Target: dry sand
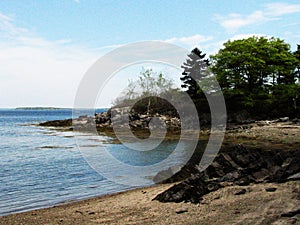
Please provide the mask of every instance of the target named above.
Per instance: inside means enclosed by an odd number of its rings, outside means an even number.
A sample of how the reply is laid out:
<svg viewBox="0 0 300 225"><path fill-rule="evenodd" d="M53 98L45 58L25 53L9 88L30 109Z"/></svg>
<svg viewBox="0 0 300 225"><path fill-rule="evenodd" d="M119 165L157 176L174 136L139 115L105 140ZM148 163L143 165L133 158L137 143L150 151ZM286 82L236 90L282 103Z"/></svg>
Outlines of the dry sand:
<svg viewBox="0 0 300 225"><path fill-rule="evenodd" d="M23 213L0 217L0 224L6 225L11 224L83 224L300 224L300 214L291 218L280 216L284 213L298 209L300 206L300 181L290 181L282 184L253 184L245 187L235 186L229 186L204 196L203 201L198 205L187 203L162 203L152 200L156 195L169 187L171 185L163 185L147 188L138 189L117 194L109 195L82 201L62 205L45 209L31 211ZM265 187L274 187L278 189L274 192L266 192ZM234 195L242 189L246 189L246 193L241 195Z"/></svg>

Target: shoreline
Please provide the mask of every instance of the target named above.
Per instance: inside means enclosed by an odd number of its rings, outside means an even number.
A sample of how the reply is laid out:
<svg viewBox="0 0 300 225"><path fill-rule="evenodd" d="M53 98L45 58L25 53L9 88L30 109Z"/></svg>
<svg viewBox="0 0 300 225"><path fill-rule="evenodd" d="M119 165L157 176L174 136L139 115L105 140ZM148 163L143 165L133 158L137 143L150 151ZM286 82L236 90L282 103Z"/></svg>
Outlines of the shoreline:
<svg viewBox="0 0 300 225"><path fill-rule="evenodd" d="M245 124L240 123L227 124L223 141L223 146L231 144L242 144L248 147L273 148L286 148L290 149L300 146L300 118L298 122L286 121L285 122L264 120ZM39 126L64 132L65 131L69 131L78 132L73 130L72 123L72 119L66 119L68 120L54 121L49 121L38 124L34 124L35 126ZM103 130L103 129L98 130L96 134L113 138L113 143L119 143L112 128L108 128ZM181 138L181 134L180 130L171 130L166 133L165 139L171 139L178 140ZM210 128L199 129L199 141L207 141L210 136ZM133 129L133 133L136 137L143 138L147 138L149 135L149 129ZM186 130L186 135L189 132L193 133L193 130ZM89 133L89 129L80 131ZM121 135L127 136L126 131ZM95 134L93 130L91 134Z"/></svg>
<svg viewBox="0 0 300 225"><path fill-rule="evenodd" d="M131 191L142 188L147 188L152 186L147 186L145 187L141 187L125 189L124 190L108 193L106 193L94 196L85 197L67 200L63 200L57 203L47 205L38 207L33 207L29 209L25 209L23 210L6 213L5 213L2 215L0 215L0 223L1 221L1 217L11 216L12 215L25 213L33 211L38 211L40 210L54 208L60 206L77 203L78 202L82 202L91 200L95 198L99 198L111 196L116 195L129 191Z"/></svg>
<svg viewBox="0 0 300 225"><path fill-rule="evenodd" d="M273 215L271 212L272 220L283 220L280 213L285 213L285 209L294 210L300 199L300 182L299 181L289 181L282 183L273 183L251 184L243 187L234 185L228 185L228 186L203 196L204 200L215 196L206 203L193 204L187 203L161 203L157 201L151 201L154 197L163 191L174 185L176 183L161 184L148 187L141 187L114 193L63 202L52 206L0 216L0 224L86 224L101 223L107 223L105 220L111 220L109 223L116 224L122 224L123 219L128 220L126 224L133 224L146 222L151 223L158 224L162 222L166 224L179 224L180 218L188 217L195 220L192 222L204 224L207 220L213 223L224 223L224 221L230 221L232 215L242 221L240 216L241 212L247 210L258 215L253 222L257 222L259 217L268 216L260 214L255 209L255 205L263 209L271 206L262 201L260 207L257 202L253 202L251 207L246 205L238 199L233 199L232 190L238 190L245 189L247 193L257 192L258 197L262 194L261 191L268 187L275 187L281 190L280 194L275 194L279 198L273 199L275 203L283 200L288 202L290 197L295 194L298 199L292 209L290 205L278 206L282 212ZM300 126L292 124L288 122L281 123L267 124L245 127L247 128L239 127L237 129L227 130L223 145L226 147L229 144L242 144L248 147L251 146L267 149L265 150L280 149L284 150L300 146ZM209 212L207 207L216 200L220 204L227 205L231 201L243 206L243 210L238 210L232 205L226 206L228 211L233 212L226 215L217 205ZM170 216L174 217L169 220L165 220L164 212L159 212L161 207L172 211ZM199 211L196 206L201 208L201 211L206 211L208 215L204 216L206 219L197 218ZM158 216L159 221L151 214L147 215L148 210ZM114 213L107 209L107 206L115 209ZM215 220L211 217L217 214L221 214ZM124 214L122 220L115 215ZM131 213L127 214L125 209L130 209ZM271 201L266 194L266 201ZM232 221L238 224L243 222ZM139 207L144 208L142 212ZM59 214L58 221L56 215ZM285 196L286 191L289 195ZM260 194L257 188L260 188ZM224 198L221 197L223 192ZM139 201L135 201L136 197ZM251 199L246 200L251 202ZM176 216L181 214L181 217ZM122 198L123 202L119 199ZM248 219L252 218L244 217Z"/></svg>
<svg viewBox="0 0 300 225"><path fill-rule="evenodd" d="M156 195L174 184L164 184L143 188L139 188L118 193L110 194L79 201L71 202L47 208L9 215L0 217L0 224L89 224L139 224L143 223L160 224L232 224L268 223L275 222L288 223L292 221L297 221L297 217L285 215L298 209L298 205L300 197L300 181L289 181L284 183L273 183L251 184L247 186L228 186L204 196L200 204L180 203L162 203L152 200ZM268 188L275 188L275 192L269 192L265 190ZM244 194L237 194L242 190L246 190Z"/></svg>

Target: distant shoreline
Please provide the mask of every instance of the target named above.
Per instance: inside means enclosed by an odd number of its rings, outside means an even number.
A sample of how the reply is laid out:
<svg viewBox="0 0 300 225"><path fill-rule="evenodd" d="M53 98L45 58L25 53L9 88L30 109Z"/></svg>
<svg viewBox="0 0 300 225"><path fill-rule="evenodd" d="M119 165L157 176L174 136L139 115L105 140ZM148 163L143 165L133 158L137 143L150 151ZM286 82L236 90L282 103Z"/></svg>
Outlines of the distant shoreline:
<svg viewBox="0 0 300 225"><path fill-rule="evenodd" d="M74 110L74 108L62 107L17 107L13 108L0 108L0 109L4 109L19 110ZM78 108L75 110L97 110L99 109L107 111L110 108L104 107L101 107L97 108Z"/></svg>
<svg viewBox="0 0 300 225"><path fill-rule="evenodd" d="M19 110L63 110L70 109L70 110L73 108L67 108L51 107L17 107L14 109Z"/></svg>

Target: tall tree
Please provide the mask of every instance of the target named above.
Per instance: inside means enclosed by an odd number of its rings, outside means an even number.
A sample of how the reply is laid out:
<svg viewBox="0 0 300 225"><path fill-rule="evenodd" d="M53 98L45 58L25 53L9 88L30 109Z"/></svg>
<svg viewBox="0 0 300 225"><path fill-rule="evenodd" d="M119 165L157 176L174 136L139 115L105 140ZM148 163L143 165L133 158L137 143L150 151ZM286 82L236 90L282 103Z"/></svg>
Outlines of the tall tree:
<svg viewBox="0 0 300 225"><path fill-rule="evenodd" d="M256 37L255 36L245 39L225 42L223 50L222 48L217 54L212 56L213 62L212 70L216 75L223 89L234 89L241 90L245 93L251 93L257 90L263 90L268 91L268 87L278 84L292 84L295 80L295 76L294 72L296 59L290 50L290 46L282 40L276 38Z"/></svg>
<svg viewBox="0 0 300 225"><path fill-rule="evenodd" d="M188 56L188 59L184 62L182 66L181 66L184 70L182 74L183 76L179 79L184 83L180 86L185 89L186 89L187 93L192 97L190 98L197 98L201 93L201 89L199 85L199 82L208 76L208 69L209 63L208 59L204 59L206 55L201 52L198 48L194 48Z"/></svg>
<svg viewBox="0 0 300 225"><path fill-rule="evenodd" d="M300 45L297 45L297 49L294 53L294 57L295 56L297 60L296 64L295 77L298 78L298 83L300 83Z"/></svg>

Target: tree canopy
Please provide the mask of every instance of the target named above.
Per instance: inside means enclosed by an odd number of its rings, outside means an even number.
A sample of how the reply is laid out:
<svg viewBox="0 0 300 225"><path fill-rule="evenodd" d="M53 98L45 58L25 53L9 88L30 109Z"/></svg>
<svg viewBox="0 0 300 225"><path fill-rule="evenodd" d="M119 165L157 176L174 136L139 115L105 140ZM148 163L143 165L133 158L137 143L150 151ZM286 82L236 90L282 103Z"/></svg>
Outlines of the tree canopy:
<svg viewBox="0 0 300 225"><path fill-rule="evenodd" d="M290 51L290 45L278 38L254 37L238 40L224 42L224 48L220 49L219 52L211 57L211 69L218 80L225 96L229 110L236 111L244 109L254 115L268 117L282 114L283 112L294 116L297 112L298 108L299 85L295 84L299 76L300 62L300 51L299 46L296 52Z"/></svg>
<svg viewBox="0 0 300 225"><path fill-rule="evenodd" d="M295 67L297 60L290 50L290 46L282 40L273 37L268 39L264 37L252 37L245 39L225 42L224 47L226 48L221 49L217 54L211 57L213 65L212 70L217 76L217 78L224 89L237 89L241 90L245 93L249 93L258 90L267 90L268 87L278 84L293 84L295 81Z"/></svg>
<svg viewBox="0 0 300 225"><path fill-rule="evenodd" d="M143 68L136 80L128 80L128 85L118 98L115 99L113 103L114 106L119 106L130 105L131 103L135 103L133 109L135 111L141 113L147 113L147 114L159 112L161 113L171 111L173 114L174 108L163 98L167 98L169 99L173 96L179 96L179 90L173 88L174 84L173 80L164 75L162 72L156 72L152 69L145 69Z"/></svg>

